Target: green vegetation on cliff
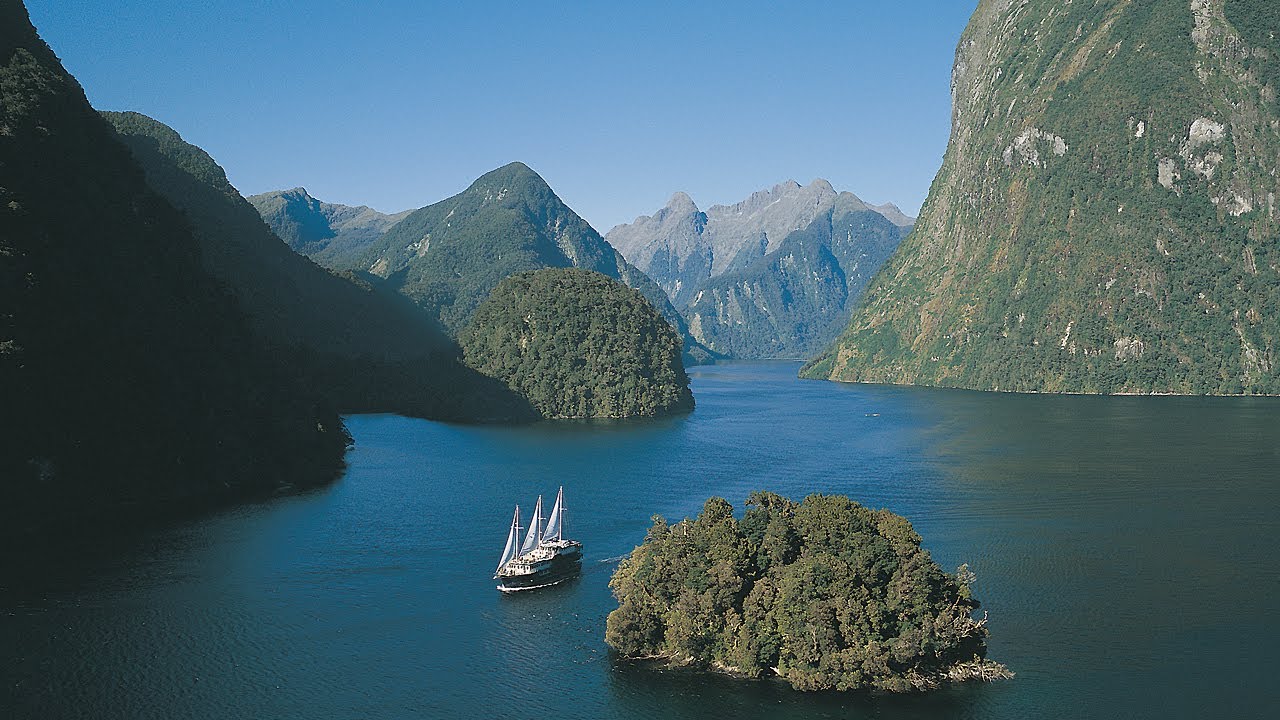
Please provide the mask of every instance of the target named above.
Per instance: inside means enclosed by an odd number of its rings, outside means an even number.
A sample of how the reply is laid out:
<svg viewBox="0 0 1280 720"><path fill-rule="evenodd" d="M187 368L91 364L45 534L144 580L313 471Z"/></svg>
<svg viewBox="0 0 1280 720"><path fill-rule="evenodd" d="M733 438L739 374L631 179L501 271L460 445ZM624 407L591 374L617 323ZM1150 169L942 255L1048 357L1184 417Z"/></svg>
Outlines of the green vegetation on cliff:
<svg viewBox="0 0 1280 720"><path fill-rule="evenodd" d="M519 273L501 281L477 310L460 337L468 365L508 384L546 418L567 418L647 416L693 408L693 400L681 358L681 339L640 293L597 272L574 269L548 269Z"/></svg>
<svg viewBox="0 0 1280 720"><path fill-rule="evenodd" d="M774 673L800 690L872 690L904 692L934 688L945 682L1009 677L1007 669L985 658L986 621L971 617L978 604L969 591L974 577L964 565L953 576L940 570L907 520L886 510L872 511L842 496L810 495L800 504L768 492L756 492L747 499L748 509L739 521L727 501L711 497L697 518L670 525L657 516L643 543L617 568L610 584L620 605L607 618L606 641L625 658L664 660L757 676Z"/></svg>
<svg viewBox="0 0 1280 720"><path fill-rule="evenodd" d="M21 2L0 0L0 429L0 534L75 523L86 517L114 519L169 510L175 505L271 490L283 484L314 484L334 477L350 437L321 394L297 381L253 336L237 303L202 266L200 248L184 216L149 189L141 169L33 28Z"/></svg>
<svg viewBox="0 0 1280 720"><path fill-rule="evenodd" d="M1276 4L1252 0L1099 0L1017 3L983 0L960 41L954 75L953 130L946 157L914 230L873 280L843 337L803 371L808 377L1024 391L1223 393L1280 393L1280 223L1275 198L1280 192L1280 115L1277 100Z"/></svg>

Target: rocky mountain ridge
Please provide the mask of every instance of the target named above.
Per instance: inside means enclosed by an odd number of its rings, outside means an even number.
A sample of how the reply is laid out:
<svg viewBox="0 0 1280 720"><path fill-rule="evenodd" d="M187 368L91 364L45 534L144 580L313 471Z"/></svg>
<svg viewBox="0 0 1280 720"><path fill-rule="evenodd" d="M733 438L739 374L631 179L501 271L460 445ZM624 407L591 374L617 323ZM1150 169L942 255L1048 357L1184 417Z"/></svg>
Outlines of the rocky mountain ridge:
<svg viewBox="0 0 1280 720"><path fill-rule="evenodd" d="M693 337L716 353L739 358L800 358L810 356L827 345L847 322L849 305L910 226L910 220L891 204L872 207L850 192L837 192L826 180L818 179L806 186L789 180L732 205L715 205L703 213L684 192L678 192L657 212L611 230L606 239L657 282L688 322Z"/></svg>
<svg viewBox="0 0 1280 720"><path fill-rule="evenodd" d="M321 201L311 196L305 188L299 187L288 190L278 190L251 196L247 199L277 235L294 250L324 264L343 264L349 257L360 253L393 226L414 211L408 210L392 214L383 213L366 206L352 206Z"/></svg>
<svg viewBox="0 0 1280 720"><path fill-rule="evenodd" d="M677 307L685 307L705 282L732 269L741 268L776 250L790 233L807 228L814 220L831 210L839 199L844 209L876 211L900 227L909 227L913 222L892 204L872 207L849 192L837 192L828 181L819 178L806 185L789 180L753 194L741 202L729 205L714 204L703 213L685 192L676 192L664 207L651 215L641 216L631 223L617 226L606 233L606 240L662 287Z"/></svg>

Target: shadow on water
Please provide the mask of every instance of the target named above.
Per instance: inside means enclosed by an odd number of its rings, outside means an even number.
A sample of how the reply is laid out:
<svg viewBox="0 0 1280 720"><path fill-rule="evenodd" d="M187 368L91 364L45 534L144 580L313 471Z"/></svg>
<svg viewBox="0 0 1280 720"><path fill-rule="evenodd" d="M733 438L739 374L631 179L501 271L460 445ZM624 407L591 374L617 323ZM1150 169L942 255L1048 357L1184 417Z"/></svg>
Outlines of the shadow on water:
<svg viewBox="0 0 1280 720"><path fill-rule="evenodd" d="M778 678L747 679L683 668L665 668L653 664L629 662L610 657L609 691L619 705L636 706L662 698L662 716L678 720L714 717L756 717L782 720L820 718L875 718L886 717L927 720L938 718L987 718L987 698L1002 691L1000 687L963 686L946 688L929 694L907 695L826 692L808 693L795 690ZM714 698L714 715L708 705L708 698Z"/></svg>

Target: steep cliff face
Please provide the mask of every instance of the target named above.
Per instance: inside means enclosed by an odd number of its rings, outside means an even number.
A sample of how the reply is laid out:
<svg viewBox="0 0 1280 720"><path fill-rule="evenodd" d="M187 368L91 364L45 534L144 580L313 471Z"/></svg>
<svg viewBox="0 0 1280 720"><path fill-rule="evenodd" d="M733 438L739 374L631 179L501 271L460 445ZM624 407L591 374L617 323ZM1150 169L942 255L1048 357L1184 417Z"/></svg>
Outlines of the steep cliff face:
<svg viewBox="0 0 1280 720"><path fill-rule="evenodd" d="M714 253L712 243L704 236L708 218L684 192L676 192L665 206L652 215L639 217L633 223L614 227L606 236L606 240L657 283L675 304L682 304L688 301L699 286L711 276Z"/></svg>
<svg viewBox="0 0 1280 720"><path fill-rule="evenodd" d="M1028 391L1220 393L1280 392L1276 353L1280 330L1280 251L1277 247L1280 137L1275 4L1253 0L1078 0L1074 2L983 0L960 41L953 76L953 127L948 151L913 232L872 282L849 327L836 344L803 371L806 377Z"/></svg>

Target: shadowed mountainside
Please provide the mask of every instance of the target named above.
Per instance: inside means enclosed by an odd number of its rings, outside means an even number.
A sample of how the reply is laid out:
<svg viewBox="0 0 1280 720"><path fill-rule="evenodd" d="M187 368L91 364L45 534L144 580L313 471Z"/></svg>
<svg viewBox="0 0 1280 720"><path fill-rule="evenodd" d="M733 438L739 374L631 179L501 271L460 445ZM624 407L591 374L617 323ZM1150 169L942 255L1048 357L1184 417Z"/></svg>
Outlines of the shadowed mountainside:
<svg viewBox="0 0 1280 720"><path fill-rule="evenodd" d="M294 252L272 233L255 210L227 180L223 169L203 150L186 142L172 129L139 113L104 113L146 172L150 185L187 215L200 242L205 266L235 294L257 333L278 357L287 358L292 370L343 412L386 411L437 419L468 420L519 419L531 417L530 409L499 385L463 366L459 349L430 316L400 296L350 272L337 276Z"/></svg>
<svg viewBox="0 0 1280 720"><path fill-rule="evenodd" d="M247 199L277 235L294 250L326 266L344 265L384 234L388 229L412 212L411 210L393 214L382 213L366 206L351 206L320 201L310 195L304 187L281 190L251 196Z"/></svg>
<svg viewBox="0 0 1280 720"><path fill-rule="evenodd" d="M143 173L33 27L21 2L0 0L0 399L0 527L6 533L63 527L91 518L119 524L135 516L171 512L179 506L271 490L285 484L314 484L334 477L349 439L338 417L321 396L292 377L253 336L237 303L201 265L199 246L183 216L148 187Z"/></svg>

